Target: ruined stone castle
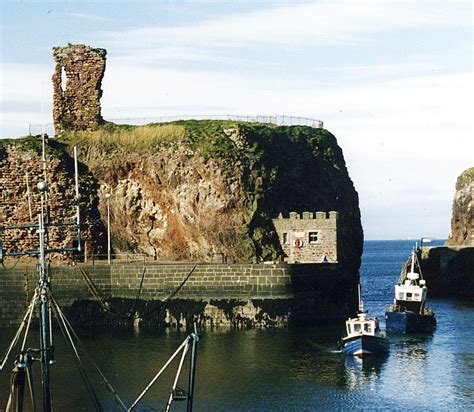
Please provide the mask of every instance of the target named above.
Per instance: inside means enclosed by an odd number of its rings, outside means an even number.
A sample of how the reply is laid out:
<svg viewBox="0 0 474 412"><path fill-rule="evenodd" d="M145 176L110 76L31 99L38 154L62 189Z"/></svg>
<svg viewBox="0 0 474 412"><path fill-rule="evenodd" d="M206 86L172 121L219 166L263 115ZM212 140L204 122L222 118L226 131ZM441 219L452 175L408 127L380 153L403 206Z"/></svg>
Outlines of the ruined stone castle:
<svg viewBox="0 0 474 412"><path fill-rule="evenodd" d="M101 84L105 71L106 57L106 49L94 48L83 45L69 45L65 47L53 47L53 56L56 63L55 71L52 78L54 91L53 98L53 115L55 131L57 135L66 130L83 130L88 131L96 129L103 121L101 113L100 99L102 95Z"/></svg>

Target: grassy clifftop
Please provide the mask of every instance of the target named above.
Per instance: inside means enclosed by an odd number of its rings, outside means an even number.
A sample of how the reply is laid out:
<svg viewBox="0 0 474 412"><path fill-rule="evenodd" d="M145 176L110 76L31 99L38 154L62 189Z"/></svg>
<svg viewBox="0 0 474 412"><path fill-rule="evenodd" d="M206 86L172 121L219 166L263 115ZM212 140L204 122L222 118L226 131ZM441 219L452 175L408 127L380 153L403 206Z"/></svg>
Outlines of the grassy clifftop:
<svg viewBox="0 0 474 412"><path fill-rule="evenodd" d="M78 146L80 160L97 181L98 195L103 209L104 193L112 193L112 227L115 233L115 248L147 253L166 258L187 258L200 259L220 251L236 260L251 259L253 255L263 259L276 258L280 252L278 240L271 220L280 213L335 210L339 212L341 229L339 241L341 262L353 273L358 273L363 238L357 194L347 171L342 151L333 135L326 130L302 126L286 126L228 121L202 120L132 126L107 123L94 132L68 132L48 142L49 150L56 152L70 152L72 144ZM16 140L17 145L36 146L39 140Z"/></svg>

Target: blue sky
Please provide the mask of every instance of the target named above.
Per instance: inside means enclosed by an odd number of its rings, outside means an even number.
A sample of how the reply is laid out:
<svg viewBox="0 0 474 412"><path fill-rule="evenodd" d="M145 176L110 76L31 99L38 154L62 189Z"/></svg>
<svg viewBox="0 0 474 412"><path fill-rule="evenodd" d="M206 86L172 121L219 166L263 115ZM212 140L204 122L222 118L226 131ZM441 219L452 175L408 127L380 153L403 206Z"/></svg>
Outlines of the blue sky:
<svg viewBox="0 0 474 412"><path fill-rule="evenodd" d="M203 1L20 1L2 0L1 5L1 42L0 137L26 135L28 123L41 124L41 101L44 101L45 123L51 123L51 77L53 70L51 47L81 42L108 50L107 68L103 84L102 108L105 119L186 114L280 114L312 117L323 120L326 128L335 134L344 153L351 177L359 193L366 239L416 238L427 235L443 238L448 236L455 180L462 170L474 165L472 126L473 97L472 66L472 6L470 1L392 1L378 0L294 2L274 1Z"/></svg>

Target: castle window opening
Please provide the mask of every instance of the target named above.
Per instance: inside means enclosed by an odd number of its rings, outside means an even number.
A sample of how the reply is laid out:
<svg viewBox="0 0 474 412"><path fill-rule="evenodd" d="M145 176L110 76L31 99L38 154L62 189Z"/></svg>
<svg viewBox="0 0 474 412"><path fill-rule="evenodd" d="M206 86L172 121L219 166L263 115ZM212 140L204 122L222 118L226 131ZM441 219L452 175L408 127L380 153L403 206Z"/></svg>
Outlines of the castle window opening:
<svg viewBox="0 0 474 412"><path fill-rule="evenodd" d="M287 232L283 232L282 237L283 244L289 244L289 237Z"/></svg>
<svg viewBox="0 0 474 412"><path fill-rule="evenodd" d="M308 240L310 244L318 243L319 237L319 232L313 231L312 232L308 232Z"/></svg>
<svg viewBox="0 0 474 412"><path fill-rule="evenodd" d="M66 91L67 85L67 75L64 66L62 66L61 69L61 88L63 92Z"/></svg>

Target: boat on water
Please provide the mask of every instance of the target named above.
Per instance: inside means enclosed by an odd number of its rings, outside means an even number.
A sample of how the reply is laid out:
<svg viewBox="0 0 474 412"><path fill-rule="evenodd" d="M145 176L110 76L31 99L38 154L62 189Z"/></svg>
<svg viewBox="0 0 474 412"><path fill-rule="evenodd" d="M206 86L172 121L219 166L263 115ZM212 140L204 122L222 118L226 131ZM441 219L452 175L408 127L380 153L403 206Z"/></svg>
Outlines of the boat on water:
<svg viewBox="0 0 474 412"><path fill-rule="evenodd" d="M427 287L426 282L423 278L415 247L413 250L406 268L402 272L398 283L395 287L395 296L393 305L387 305L385 316L387 331L401 333L431 333L434 329L436 325L436 318L434 312L425 306L427 295Z"/></svg>
<svg viewBox="0 0 474 412"><path fill-rule="evenodd" d="M342 340L342 352L346 354L361 357L368 355L385 354L389 352L389 342L384 333L380 330L379 321L376 317L368 317L367 313L364 309L360 296L360 284L359 286L359 310L356 318L350 318L345 322L346 328L346 335Z"/></svg>

